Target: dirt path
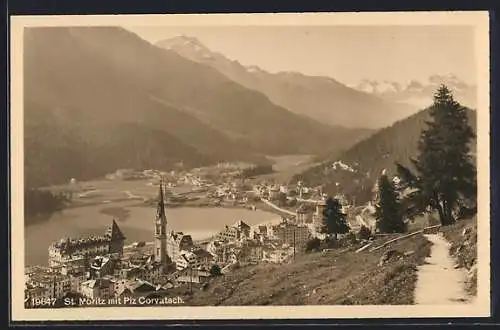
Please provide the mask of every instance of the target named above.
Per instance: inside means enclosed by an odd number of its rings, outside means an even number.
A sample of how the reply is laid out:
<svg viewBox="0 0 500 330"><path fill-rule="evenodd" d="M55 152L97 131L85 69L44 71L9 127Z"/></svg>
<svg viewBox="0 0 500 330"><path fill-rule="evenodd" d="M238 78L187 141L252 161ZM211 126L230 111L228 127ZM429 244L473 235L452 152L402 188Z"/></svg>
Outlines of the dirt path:
<svg viewBox="0 0 500 330"><path fill-rule="evenodd" d="M469 298L465 291L464 283L465 281L465 272L461 269L455 269L455 262L449 254L449 250L450 244L441 235L434 234L425 236L433 244L431 248L431 255L426 259L426 263L419 267L415 293L415 304L428 305L440 305L461 304L468 303Z"/></svg>

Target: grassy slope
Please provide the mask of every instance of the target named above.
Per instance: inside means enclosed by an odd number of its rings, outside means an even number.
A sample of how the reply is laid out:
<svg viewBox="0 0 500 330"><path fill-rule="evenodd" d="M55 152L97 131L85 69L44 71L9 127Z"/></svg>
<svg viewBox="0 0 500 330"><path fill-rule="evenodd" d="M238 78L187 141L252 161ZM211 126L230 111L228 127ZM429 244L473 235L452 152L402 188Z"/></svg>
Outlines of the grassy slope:
<svg viewBox="0 0 500 330"><path fill-rule="evenodd" d="M187 299L187 304L192 305L325 305L337 304L346 305L356 304L360 305L373 304L412 304L416 278L416 266L423 263L430 250L430 244L421 234L373 252L365 251L355 254L353 249L347 252L336 251L297 256L295 262L281 265L265 264L244 267L227 276L214 279L204 291L196 290L191 298ZM400 252L415 251L412 255L389 263L381 267L377 265L384 252L394 248ZM374 246L382 243L378 240Z"/></svg>

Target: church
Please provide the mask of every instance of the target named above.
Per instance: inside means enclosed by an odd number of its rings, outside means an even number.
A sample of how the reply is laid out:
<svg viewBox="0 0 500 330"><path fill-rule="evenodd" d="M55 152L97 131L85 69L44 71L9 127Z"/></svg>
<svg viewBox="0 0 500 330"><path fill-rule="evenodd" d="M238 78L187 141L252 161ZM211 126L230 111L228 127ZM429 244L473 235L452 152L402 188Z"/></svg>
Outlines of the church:
<svg viewBox="0 0 500 330"><path fill-rule="evenodd" d="M168 264L170 263L170 259L167 253L167 223L165 207L165 196L163 190L163 180L160 181L159 191L158 202L155 219L154 228L154 253L153 251L154 259L153 257L154 262L159 263L165 269Z"/></svg>

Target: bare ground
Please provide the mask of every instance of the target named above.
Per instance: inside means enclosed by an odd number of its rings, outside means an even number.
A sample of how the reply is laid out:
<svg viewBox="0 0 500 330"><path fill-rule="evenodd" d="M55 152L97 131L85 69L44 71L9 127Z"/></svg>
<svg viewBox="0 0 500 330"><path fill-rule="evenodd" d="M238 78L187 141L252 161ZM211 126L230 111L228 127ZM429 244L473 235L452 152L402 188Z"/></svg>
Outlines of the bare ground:
<svg viewBox="0 0 500 330"><path fill-rule="evenodd" d="M444 305L462 303L469 301L464 286L466 277L464 271L455 267L455 262L449 252L450 244L442 235L436 234L426 235L426 237L432 243L430 255L426 260L425 264L419 267L415 293L415 303L423 305Z"/></svg>

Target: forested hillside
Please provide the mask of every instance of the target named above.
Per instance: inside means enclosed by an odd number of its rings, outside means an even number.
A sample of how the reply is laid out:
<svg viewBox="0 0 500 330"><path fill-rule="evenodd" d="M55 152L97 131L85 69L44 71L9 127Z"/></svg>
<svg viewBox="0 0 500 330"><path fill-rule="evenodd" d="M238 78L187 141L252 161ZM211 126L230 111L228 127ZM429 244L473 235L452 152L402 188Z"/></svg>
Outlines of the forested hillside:
<svg viewBox="0 0 500 330"><path fill-rule="evenodd" d="M333 127L293 113L272 103L265 95L239 85L211 67L188 60L171 51L158 48L128 31L118 27L46 27L26 29L24 44L24 97L25 159L26 183L31 187L65 182L71 178L84 179L97 177L123 167L168 169L181 162L187 167L204 165L221 161L244 161L259 164L268 163L264 155L301 154L316 154L348 147L367 134L366 130L352 130L341 127ZM322 141L337 141L325 146Z"/></svg>
<svg viewBox="0 0 500 330"><path fill-rule="evenodd" d="M323 185L326 192L333 194L340 192L346 193L351 198L355 197L357 202L361 203L371 199L373 186L383 170L387 168L388 174L396 174L396 162L412 167L410 160L417 155L417 144L422 131L426 126L426 121L430 118L428 108L377 132L368 138L358 143L337 157L327 160L321 165L310 169L294 178L294 181L302 180L311 185ZM469 123L476 133L476 112L468 109ZM338 160L347 165L348 169L332 165ZM475 139L470 151L475 154L476 150Z"/></svg>

